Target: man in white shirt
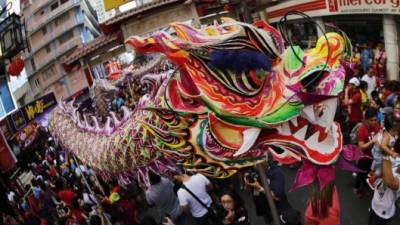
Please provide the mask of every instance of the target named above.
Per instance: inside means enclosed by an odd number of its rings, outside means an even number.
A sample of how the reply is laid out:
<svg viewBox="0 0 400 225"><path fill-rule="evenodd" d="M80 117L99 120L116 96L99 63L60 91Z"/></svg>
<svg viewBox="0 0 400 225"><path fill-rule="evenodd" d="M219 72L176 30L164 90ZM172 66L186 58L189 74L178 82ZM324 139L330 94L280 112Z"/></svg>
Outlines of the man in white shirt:
<svg viewBox="0 0 400 225"><path fill-rule="evenodd" d="M367 92L369 100L370 99L372 99L371 95L372 91L374 91L376 89L377 85L377 78L376 80L375 70L372 68L370 68L367 73L362 78L363 81L367 82L368 86Z"/></svg>
<svg viewBox="0 0 400 225"><path fill-rule="evenodd" d="M382 156L382 166L383 182L377 182L378 184L376 185L369 215L369 225L384 225L390 222L391 218L395 215L396 210L396 206L395 204L396 200L400 195L400 175L396 173L396 176L393 175L392 166L389 156Z"/></svg>
<svg viewBox="0 0 400 225"><path fill-rule="evenodd" d="M206 192L211 189L212 189L212 185L208 179L204 175L200 174L196 174L191 176L187 174L179 174L174 176L174 179L184 185L188 190L182 187L178 191L177 193L180 204L184 212L188 213L190 212L194 219L197 225L211 225L208 210L205 206L201 205L204 204L208 207L211 207L212 201L211 196ZM193 195L194 195L202 202L201 204Z"/></svg>

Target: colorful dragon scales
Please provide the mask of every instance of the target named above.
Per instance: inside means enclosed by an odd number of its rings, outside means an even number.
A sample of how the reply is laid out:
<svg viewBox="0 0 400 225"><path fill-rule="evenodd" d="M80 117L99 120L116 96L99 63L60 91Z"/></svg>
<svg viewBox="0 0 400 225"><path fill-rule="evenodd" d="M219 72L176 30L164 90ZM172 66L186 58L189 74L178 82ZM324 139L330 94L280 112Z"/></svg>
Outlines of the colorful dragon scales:
<svg viewBox="0 0 400 225"><path fill-rule="evenodd" d="M136 176L141 180L146 181L146 171L150 169L159 172L171 169L170 165L177 164L213 177L222 178L229 177L242 168L251 166L268 151L279 162L286 164L304 161L321 168L335 164L341 154L342 146L342 134L339 124L333 121L338 101L337 96L343 89L346 63L351 53L351 47L346 37L336 33L328 33L317 41L315 48L304 50L295 46L286 49L280 33L273 27L261 21L251 25L224 18L224 23L200 29L196 29L186 24L175 23L170 26L176 31L170 35L161 31L147 38L131 37L125 42L141 53L161 53L177 68L161 74L149 74L142 76L141 81L151 86L151 92L141 97L134 110L123 107L123 114L119 116L112 112L102 123L92 115L92 119L80 114L78 108L72 103L61 102L58 108L53 111L49 124L50 131L65 148L73 152L85 163L98 170L123 177Z"/></svg>

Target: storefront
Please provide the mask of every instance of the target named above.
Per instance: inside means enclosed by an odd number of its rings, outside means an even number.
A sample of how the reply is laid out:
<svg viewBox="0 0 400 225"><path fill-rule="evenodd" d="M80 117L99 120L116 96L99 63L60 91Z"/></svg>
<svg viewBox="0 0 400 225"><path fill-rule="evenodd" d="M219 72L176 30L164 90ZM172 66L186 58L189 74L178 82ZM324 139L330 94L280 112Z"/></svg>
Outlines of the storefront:
<svg viewBox="0 0 400 225"><path fill-rule="evenodd" d="M329 30L329 26L336 26L346 32L354 44L375 43L384 42L387 56L387 79L399 79L399 52L398 48L399 44L400 4L400 0L288 0L267 9L267 15L269 22L273 24L279 22L283 15L289 11L296 10L305 13L311 17L326 30ZM304 48L308 45L312 45L320 34L322 33L315 27L305 25L303 20L297 16L289 16L288 18L290 29L296 42L297 40Z"/></svg>

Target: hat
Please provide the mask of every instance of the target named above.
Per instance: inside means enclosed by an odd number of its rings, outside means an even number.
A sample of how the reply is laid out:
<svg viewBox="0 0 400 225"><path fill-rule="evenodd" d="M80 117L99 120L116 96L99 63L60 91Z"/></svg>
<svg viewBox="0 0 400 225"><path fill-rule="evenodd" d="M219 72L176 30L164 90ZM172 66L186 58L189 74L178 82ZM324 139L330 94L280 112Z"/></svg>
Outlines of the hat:
<svg viewBox="0 0 400 225"><path fill-rule="evenodd" d="M119 201L120 197L120 195L118 193L114 192L110 195L109 200L109 202L112 204L118 201Z"/></svg>
<svg viewBox="0 0 400 225"><path fill-rule="evenodd" d="M360 84L360 82L358 78L354 77L349 80L349 84L352 84L356 86L357 88Z"/></svg>

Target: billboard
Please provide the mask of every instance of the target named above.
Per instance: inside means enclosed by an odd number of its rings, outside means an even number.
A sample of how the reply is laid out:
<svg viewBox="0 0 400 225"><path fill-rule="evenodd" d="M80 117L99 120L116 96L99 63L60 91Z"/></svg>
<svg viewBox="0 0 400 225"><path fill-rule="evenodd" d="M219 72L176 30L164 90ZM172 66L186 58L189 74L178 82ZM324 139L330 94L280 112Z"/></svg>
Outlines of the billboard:
<svg viewBox="0 0 400 225"><path fill-rule="evenodd" d="M19 130L25 127L29 122L38 118L43 114L47 112L53 108L57 103L54 93L50 93L43 96L33 101L22 107L7 117L7 120L10 127L11 132L14 133Z"/></svg>
<svg viewBox="0 0 400 225"><path fill-rule="evenodd" d="M133 0L104 0L104 5L105 11L109 11L110 10L118 7L131 1Z"/></svg>

